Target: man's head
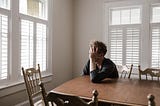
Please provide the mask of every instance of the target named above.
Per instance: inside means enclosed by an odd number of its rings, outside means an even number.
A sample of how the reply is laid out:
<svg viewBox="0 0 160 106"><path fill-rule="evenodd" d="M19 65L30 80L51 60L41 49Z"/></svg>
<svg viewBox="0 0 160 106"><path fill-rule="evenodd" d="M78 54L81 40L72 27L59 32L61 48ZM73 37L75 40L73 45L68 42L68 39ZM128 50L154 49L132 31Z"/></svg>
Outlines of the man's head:
<svg viewBox="0 0 160 106"><path fill-rule="evenodd" d="M92 48L92 47L97 48L97 53L104 56L105 55L107 51L107 47L106 46L103 42L94 40L91 41L89 46Z"/></svg>

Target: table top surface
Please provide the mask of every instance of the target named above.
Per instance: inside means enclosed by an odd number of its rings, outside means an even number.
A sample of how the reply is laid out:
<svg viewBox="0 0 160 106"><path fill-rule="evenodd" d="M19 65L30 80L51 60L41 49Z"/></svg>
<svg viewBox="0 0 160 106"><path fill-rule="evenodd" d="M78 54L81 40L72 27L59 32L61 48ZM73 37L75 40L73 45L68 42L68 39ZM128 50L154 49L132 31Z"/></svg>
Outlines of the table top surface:
<svg viewBox="0 0 160 106"><path fill-rule="evenodd" d="M160 82L156 81L141 80L135 79L105 79L103 82L99 83L92 83L90 80L89 76L81 76L68 81L52 90L54 92L64 93L66 94L79 96L82 98L87 99L91 99L92 95L92 91L95 89L97 90L99 94L98 96L98 100L103 102L114 103L122 104L127 105L138 105L140 106L145 105L143 106L147 105L148 101L147 96L149 94L153 94L155 97L155 102L157 106L160 106Z"/></svg>

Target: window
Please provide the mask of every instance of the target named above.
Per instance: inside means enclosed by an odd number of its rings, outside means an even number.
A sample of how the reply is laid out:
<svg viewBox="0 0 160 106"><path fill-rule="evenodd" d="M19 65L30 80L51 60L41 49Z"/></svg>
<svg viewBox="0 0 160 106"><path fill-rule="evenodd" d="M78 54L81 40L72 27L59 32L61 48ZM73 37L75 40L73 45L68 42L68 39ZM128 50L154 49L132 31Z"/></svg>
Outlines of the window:
<svg viewBox="0 0 160 106"><path fill-rule="evenodd" d="M33 44L34 46L33 41L34 40L33 33L33 22L26 20L21 20L21 66L26 67L33 67L33 49L34 51Z"/></svg>
<svg viewBox="0 0 160 106"><path fill-rule="evenodd" d="M46 41L47 43L46 29L47 29L45 24L43 24L37 23L36 26L36 36L37 34L36 41L36 64L41 64L41 70L44 71L46 70L46 58L47 58L46 56L47 52L46 54L47 49L46 48L47 46Z"/></svg>
<svg viewBox="0 0 160 106"><path fill-rule="evenodd" d="M160 5L153 5L152 8L152 14L151 27L152 25L151 29L152 41L152 60L151 64L152 64L151 66L156 68L160 68Z"/></svg>
<svg viewBox="0 0 160 106"><path fill-rule="evenodd" d="M34 22L26 20L21 20L21 66L26 67L32 67L38 64L40 64L42 71L45 71L46 69L46 51L47 49L46 50L47 43L46 45L47 39L46 32L47 28L46 30L46 25L44 24L39 24L41 23L34 24ZM33 29L36 28L36 30ZM37 32L34 32L35 31Z"/></svg>
<svg viewBox="0 0 160 106"><path fill-rule="evenodd" d="M124 65L124 64L128 65L135 64L133 65L138 65L140 56L139 53L140 45L140 34L141 16L141 8L138 6L130 7L124 7L110 8L109 13L110 11L110 22L109 29L110 47L110 58L118 65Z"/></svg>
<svg viewBox="0 0 160 106"><path fill-rule="evenodd" d="M0 14L0 80L7 79L8 75L8 16Z"/></svg>
<svg viewBox="0 0 160 106"><path fill-rule="evenodd" d="M9 9L10 7L10 0L0 0L0 7L2 8Z"/></svg>
<svg viewBox="0 0 160 106"><path fill-rule="evenodd" d="M52 70L51 67L52 69L51 63L52 59L50 58L52 50L48 48L52 48L51 38L49 29L52 25L52 24L48 18L48 8L51 8L52 5L48 5L48 1L51 3L53 3L49 0L16 0L14 2L10 2L10 0L0 0L0 91L2 87L3 88L8 87L5 89L8 89L10 85L11 86L18 84L24 82L21 71L21 67L27 68L30 67L36 67L39 63L42 71L42 77L45 76L50 76L51 74L50 70ZM12 8L9 8L11 4ZM16 91L16 89L11 91ZM14 14L11 13L13 12Z"/></svg>
<svg viewBox="0 0 160 106"><path fill-rule="evenodd" d="M111 45L110 48L110 56L111 58L115 63L120 65L121 64L122 66L122 58L123 60L122 53L122 46L123 44L122 39L123 41L122 36L123 36L122 33L122 29L118 28L112 28L110 31L111 38L110 39L111 44L109 45Z"/></svg>
<svg viewBox="0 0 160 106"><path fill-rule="evenodd" d="M110 22L111 20L111 25L116 25L131 24L136 24L140 23L141 20L139 19L141 19L140 14L141 16L140 12L140 8L138 7L134 7L126 8L128 7L124 8L125 7L121 8L110 9L111 17L109 18L111 18Z"/></svg>
<svg viewBox="0 0 160 106"><path fill-rule="evenodd" d="M44 19L47 19L47 0L20 0L20 13L25 14L32 16L37 17Z"/></svg>
<svg viewBox="0 0 160 106"><path fill-rule="evenodd" d="M108 52L108 57L112 59L117 65L128 65L133 64L134 66L134 70L139 64L144 69L149 67L160 68L160 2L155 0L151 0L147 1L145 0L139 1L137 0L133 2L132 2L128 0L124 1L119 1L112 3L108 3L108 1L105 5L105 14L106 29L106 33L105 37L108 45L109 45Z"/></svg>
<svg viewBox="0 0 160 106"><path fill-rule="evenodd" d="M46 71L47 67L47 61L46 63L47 57L47 46L48 48L47 41L47 37L48 39L47 32L47 24L48 26L46 15L46 0L22 0L20 1L25 3L20 3L20 8L21 6L22 10L20 10L21 20L21 67L36 67L37 64L40 64L41 68L42 71ZM41 18L45 18L46 19L41 19Z"/></svg>
<svg viewBox="0 0 160 106"><path fill-rule="evenodd" d="M160 22L160 13L159 15L160 11L160 5L153 5L152 8L152 23L155 23Z"/></svg>
<svg viewBox="0 0 160 106"><path fill-rule="evenodd" d="M4 80L8 79L8 69L9 71L8 67L9 63L8 65L9 58L8 57L9 52L8 50L9 44L8 39L9 41L9 23L10 9L9 11L10 6L9 2L11 1L8 0L0 0L0 82Z"/></svg>

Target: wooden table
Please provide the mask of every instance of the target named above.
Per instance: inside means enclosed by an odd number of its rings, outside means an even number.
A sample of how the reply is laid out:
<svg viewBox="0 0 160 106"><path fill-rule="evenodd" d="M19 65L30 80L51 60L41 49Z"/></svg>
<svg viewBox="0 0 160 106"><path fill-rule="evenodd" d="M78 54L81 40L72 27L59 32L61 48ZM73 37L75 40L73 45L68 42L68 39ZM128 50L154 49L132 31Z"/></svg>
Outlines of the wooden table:
<svg viewBox="0 0 160 106"><path fill-rule="evenodd" d="M92 95L92 90L96 89L97 90L99 94L98 96L98 100L102 102L113 103L126 105L139 106L147 106L148 101L147 96L150 93L154 95L155 97L156 106L160 106L160 83L155 81L151 81L131 79L106 79L101 83L92 83L89 78L89 76L82 76L71 80L59 86L52 90L54 92L66 93L67 94L79 96L82 98L87 99L91 99Z"/></svg>

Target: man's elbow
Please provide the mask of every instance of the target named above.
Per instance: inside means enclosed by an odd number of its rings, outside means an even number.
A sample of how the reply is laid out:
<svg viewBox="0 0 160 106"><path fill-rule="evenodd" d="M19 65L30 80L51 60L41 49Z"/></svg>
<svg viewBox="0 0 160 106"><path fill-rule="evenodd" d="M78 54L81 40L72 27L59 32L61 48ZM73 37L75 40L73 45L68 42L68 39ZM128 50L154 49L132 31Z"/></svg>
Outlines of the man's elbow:
<svg viewBox="0 0 160 106"><path fill-rule="evenodd" d="M91 78L91 82L95 83L99 83L100 81L95 78Z"/></svg>

